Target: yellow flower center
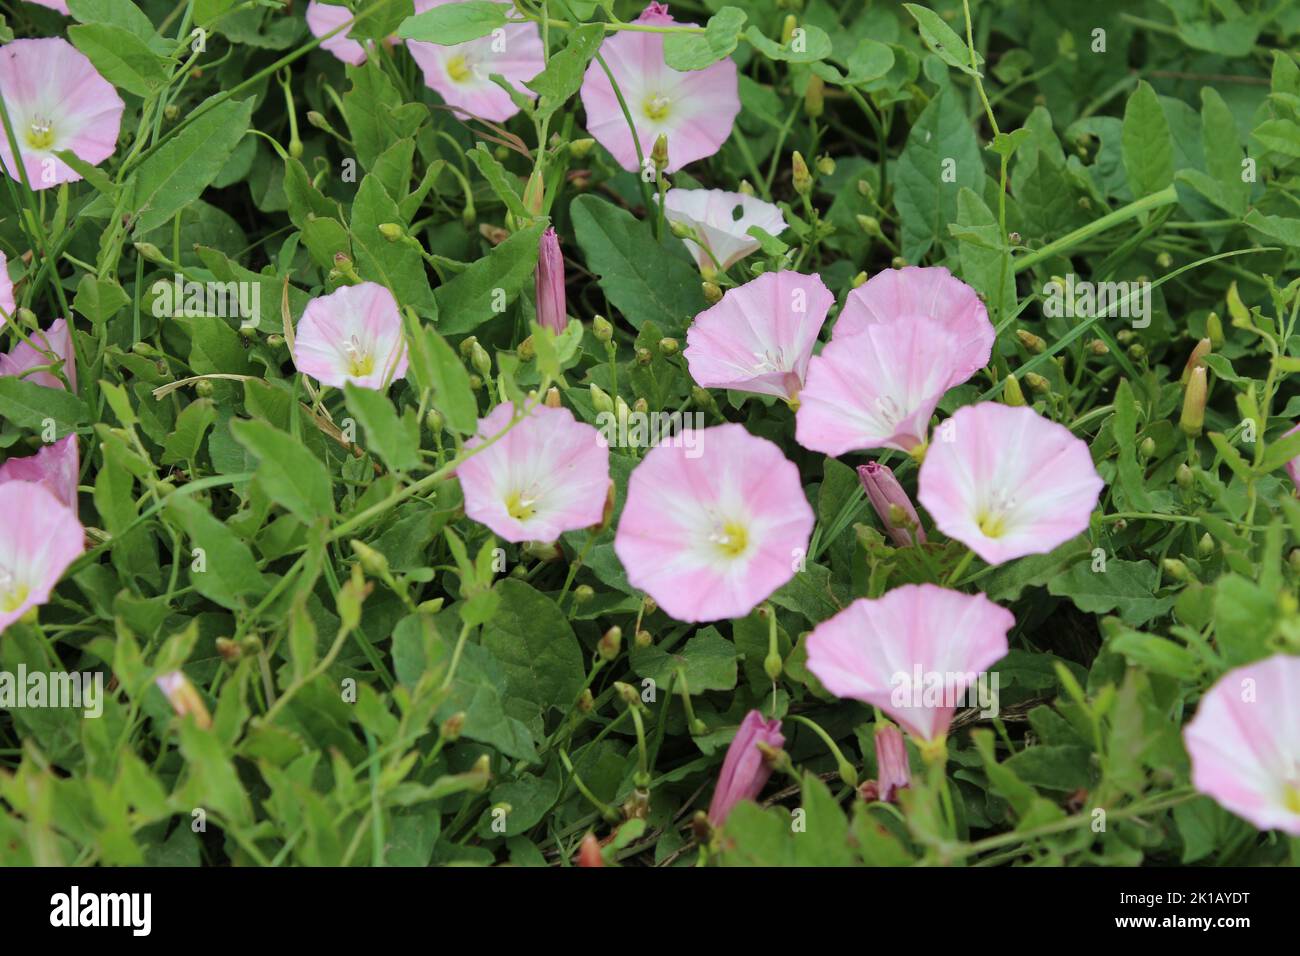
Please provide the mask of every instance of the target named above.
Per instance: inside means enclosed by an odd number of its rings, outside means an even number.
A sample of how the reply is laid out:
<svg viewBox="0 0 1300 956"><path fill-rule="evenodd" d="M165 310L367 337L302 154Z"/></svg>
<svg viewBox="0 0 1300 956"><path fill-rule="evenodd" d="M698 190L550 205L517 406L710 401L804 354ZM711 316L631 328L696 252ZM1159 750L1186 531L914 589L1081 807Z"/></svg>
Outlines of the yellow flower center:
<svg viewBox="0 0 1300 956"><path fill-rule="evenodd" d="M364 377L372 374L375 368L375 359L369 348L364 345L357 336L353 335L350 340L344 344L344 349L348 356L348 374L353 377Z"/></svg>
<svg viewBox="0 0 1300 956"><path fill-rule="evenodd" d="M748 544L748 534L745 526L735 521L725 523L721 528L710 535L710 540L719 552L726 557L733 558L739 557L746 551Z"/></svg>
<svg viewBox="0 0 1300 956"><path fill-rule="evenodd" d="M527 521L535 515L535 498L525 498L523 493L517 491L511 493L505 501L508 514L516 521Z"/></svg>
<svg viewBox="0 0 1300 956"><path fill-rule="evenodd" d="M473 72L471 66L463 55L456 55L449 60L446 67L449 78L454 82L461 83L471 78Z"/></svg>
<svg viewBox="0 0 1300 956"><path fill-rule="evenodd" d="M1283 806L1290 812L1300 815L1300 785L1288 784L1284 786L1283 797Z"/></svg>
<svg viewBox="0 0 1300 956"><path fill-rule="evenodd" d="M1003 490L997 490L992 493L989 500L982 505L976 515L977 524L982 533L989 538L999 538L1007 533L1008 516L1017 503L1015 495Z"/></svg>
<svg viewBox="0 0 1300 956"><path fill-rule="evenodd" d="M30 122L25 134L26 143L33 149L42 150L49 149L54 143L55 137L52 121L41 117L34 117Z"/></svg>
<svg viewBox="0 0 1300 956"><path fill-rule="evenodd" d="M0 612L11 613L21 607L28 597L30 590L26 585L14 582L8 584L7 588L0 591ZM0 581L0 585L8 582Z"/></svg>
<svg viewBox="0 0 1300 956"><path fill-rule="evenodd" d="M1000 538L1005 532L1005 519L1003 515L988 511L980 512L977 523L982 533L986 536L992 538Z"/></svg>
<svg viewBox="0 0 1300 956"><path fill-rule="evenodd" d="M647 98L642 106L646 115L650 120L661 121L669 115L671 100L661 94L656 94Z"/></svg>

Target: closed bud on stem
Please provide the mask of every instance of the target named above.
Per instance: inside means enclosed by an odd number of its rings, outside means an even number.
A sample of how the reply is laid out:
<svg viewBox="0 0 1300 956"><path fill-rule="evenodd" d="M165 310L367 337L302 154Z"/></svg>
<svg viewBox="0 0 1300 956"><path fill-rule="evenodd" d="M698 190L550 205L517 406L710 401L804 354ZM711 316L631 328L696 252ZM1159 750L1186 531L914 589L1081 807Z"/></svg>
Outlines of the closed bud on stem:
<svg viewBox="0 0 1300 956"><path fill-rule="evenodd" d="M810 74L805 92L804 99L805 112L809 117L814 118L820 117L824 111L824 81L815 74Z"/></svg>
<svg viewBox="0 0 1300 956"><path fill-rule="evenodd" d="M1167 270L1173 265L1173 257L1167 251L1161 251L1156 258L1156 264L1159 268Z"/></svg>
<svg viewBox="0 0 1300 956"><path fill-rule="evenodd" d="M160 264L167 264L169 261L156 244L145 242L135 242L134 247L139 254L148 261Z"/></svg>
<svg viewBox="0 0 1300 956"><path fill-rule="evenodd" d="M1180 380L1181 384L1186 385L1193 369L1204 366L1204 359L1212 352L1212 344L1210 339L1206 337L1199 340L1186 361Z"/></svg>
<svg viewBox="0 0 1300 956"><path fill-rule="evenodd" d="M615 407L613 399L602 389L594 383L589 386L589 391L593 407L598 413L606 413L613 412Z"/></svg>
<svg viewBox="0 0 1300 956"><path fill-rule="evenodd" d="M1025 329L1019 329L1016 333L1018 339L1026 349L1033 354L1040 354L1044 352L1046 348L1046 343L1043 338Z"/></svg>
<svg viewBox="0 0 1300 956"><path fill-rule="evenodd" d="M590 713L594 707L594 697L592 691L588 688L584 689L577 702L577 709L582 713Z"/></svg>
<svg viewBox="0 0 1300 956"><path fill-rule="evenodd" d="M617 681L613 683L613 687L621 700L629 707L638 707L641 703L639 694L634 686L623 682Z"/></svg>
<svg viewBox="0 0 1300 956"><path fill-rule="evenodd" d="M459 739L466 719L466 714L461 710L444 719L439 728L440 737L449 743L453 743Z"/></svg>
<svg viewBox="0 0 1300 956"><path fill-rule="evenodd" d="M242 656L243 652L239 643L229 638L221 637L216 640L216 648L222 659L228 663L233 663L239 660Z"/></svg>
<svg viewBox="0 0 1300 956"><path fill-rule="evenodd" d="M661 173L667 167L669 160L668 140L666 134L660 134L655 141L651 153L651 159L656 171Z"/></svg>
<svg viewBox="0 0 1300 956"><path fill-rule="evenodd" d="M742 179L737 190L743 195L752 196L757 195L753 186L747 179Z"/></svg>
<svg viewBox="0 0 1300 956"><path fill-rule="evenodd" d="M425 423L432 434L437 435L442 431L445 421L443 415L436 409L429 409L425 417Z"/></svg>
<svg viewBox="0 0 1300 956"><path fill-rule="evenodd" d="M816 168L821 175L828 176L833 175L836 169L836 164L833 158L828 155L822 155L817 158L816 163Z"/></svg>
<svg viewBox="0 0 1300 956"><path fill-rule="evenodd" d="M481 390L484 385L484 381L482 377L476 373L469 376L469 383L472 390L477 391Z"/></svg>
<svg viewBox="0 0 1300 956"><path fill-rule="evenodd" d="M1043 395L1050 393L1051 389L1050 382L1043 376L1033 372L1029 372L1024 375L1024 382L1034 394Z"/></svg>
<svg viewBox="0 0 1300 956"><path fill-rule="evenodd" d="M204 730L211 729L212 719L203 698L182 671L174 670L156 678L155 683L166 698L174 711L179 717L192 716L197 727Z"/></svg>
<svg viewBox="0 0 1300 956"><path fill-rule="evenodd" d="M470 360L473 367L477 373L485 378L490 377L491 371L491 359L487 352L480 343L475 342L470 355Z"/></svg>
<svg viewBox="0 0 1300 956"><path fill-rule="evenodd" d="M593 336L599 341L606 344L612 340L614 333L614 329L611 323L601 315L598 314L593 317L592 324L592 328Z"/></svg>
<svg viewBox="0 0 1300 956"><path fill-rule="evenodd" d="M535 357L535 345L532 336L529 336L521 342L517 351L517 355L521 362L527 363L532 361Z"/></svg>
<svg viewBox="0 0 1300 956"><path fill-rule="evenodd" d="M901 256L895 256L891 261L891 267L895 269L904 269L908 264L907 260Z"/></svg>
<svg viewBox="0 0 1300 956"><path fill-rule="evenodd" d="M603 867L604 863L601 854L600 842L594 833L589 832L584 837L580 845L577 863L578 867L596 868Z"/></svg>
<svg viewBox="0 0 1300 956"><path fill-rule="evenodd" d="M396 223L388 222L379 225L378 228L380 233L387 241L392 242L398 241L405 235L405 231L402 226Z"/></svg>
<svg viewBox="0 0 1300 956"><path fill-rule="evenodd" d="M540 168L535 168L528 179L523 196L523 203L528 212L535 217L541 215L544 207L544 180Z"/></svg>
<svg viewBox="0 0 1300 956"><path fill-rule="evenodd" d="M887 533L897 547L905 547L926 542L926 535L921 527L918 515L909 497L889 467L878 462L870 462L858 467L858 475L869 500Z"/></svg>
<svg viewBox="0 0 1300 956"><path fill-rule="evenodd" d="M721 288L715 283L711 281L704 281L701 286L702 292L706 300L711 304L715 304L722 299L723 293Z"/></svg>
<svg viewBox="0 0 1300 956"><path fill-rule="evenodd" d="M713 403L712 399L708 391L702 387L698 386L693 386L691 393L693 402L698 408L707 409L711 407Z"/></svg>
<svg viewBox="0 0 1300 956"><path fill-rule="evenodd" d="M607 662L614 660L620 652L622 635L621 628L616 625L608 629L600 639L597 650L601 659Z"/></svg>
<svg viewBox="0 0 1300 956"><path fill-rule="evenodd" d="M638 347L635 352L636 360L639 365L646 366L650 365L653 360L653 355L649 349L644 347Z"/></svg>
<svg viewBox="0 0 1300 956"><path fill-rule="evenodd" d="M1217 312L1211 311L1207 317L1206 324L1206 334L1210 341L1212 348L1217 349L1221 348L1224 343L1224 332L1222 322Z"/></svg>
<svg viewBox="0 0 1300 956"><path fill-rule="evenodd" d="M1129 357L1137 361L1143 360L1146 356L1146 348L1139 342L1134 342L1127 350Z"/></svg>
<svg viewBox="0 0 1300 956"><path fill-rule="evenodd" d="M524 553L534 559L549 563L558 560L563 555L560 549L554 542L529 541L524 546Z"/></svg>
<svg viewBox="0 0 1300 956"><path fill-rule="evenodd" d="M643 396L635 400L632 406L632 412L639 414L644 414L648 412L649 408L648 401Z"/></svg>
<svg viewBox="0 0 1300 956"><path fill-rule="evenodd" d="M695 235L695 230L687 223L680 221L671 221L669 224L670 231L676 238L683 239L693 238Z"/></svg>
<svg viewBox="0 0 1300 956"><path fill-rule="evenodd" d="M204 380L197 383L195 387L196 394L200 397L204 398L211 397L214 392L214 387L211 381Z"/></svg>
<svg viewBox="0 0 1300 956"><path fill-rule="evenodd" d="M349 544L366 574L375 577L385 577L389 575L389 567L386 557L381 553L358 539L352 539Z"/></svg>
<svg viewBox="0 0 1300 956"><path fill-rule="evenodd" d="M1002 397L1003 402L1010 406L1023 406L1026 404L1024 396L1019 383L1014 374L1008 374L1004 380L1003 386Z"/></svg>
<svg viewBox="0 0 1300 956"><path fill-rule="evenodd" d="M869 276L865 271L861 271L855 275L851 281L852 287L856 289L860 287L868 281Z"/></svg>
<svg viewBox="0 0 1300 956"><path fill-rule="evenodd" d="M798 23L797 18L792 14L788 14L784 19L782 27L781 40L782 45L789 45L793 37L794 31L797 27Z"/></svg>
<svg viewBox="0 0 1300 956"><path fill-rule="evenodd" d="M642 629L637 631L634 639L635 647L643 649L649 647L653 644L653 636L648 630Z"/></svg>
<svg viewBox="0 0 1300 956"><path fill-rule="evenodd" d="M876 217L863 214L857 214L855 219L859 227L865 234L873 237L877 237L881 235L881 230L879 221Z"/></svg>
<svg viewBox="0 0 1300 956"><path fill-rule="evenodd" d="M1214 553L1216 546L1215 539L1206 531L1199 540L1197 546L1198 554L1202 557L1209 557Z"/></svg>
<svg viewBox="0 0 1300 956"><path fill-rule="evenodd" d="M462 358L469 358L473 348L477 343L477 337L472 335L466 338L459 344L458 349Z"/></svg>
<svg viewBox="0 0 1300 956"><path fill-rule="evenodd" d="M595 144L595 140L591 138L581 138L571 142L568 147L570 155L578 159L582 159L589 155Z"/></svg>
<svg viewBox="0 0 1300 956"><path fill-rule="evenodd" d="M794 151L792 159L792 179L795 192L801 196L807 196L812 190L812 177L804 159L799 151Z"/></svg>
<svg viewBox="0 0 1300 956"><path fill-rule="evenodd" d="M1156 444L1153 438L1148 436L1139 444L1138 451L1140 457L1145 460L1151 458L1154 454L1156 450Z"/></svg>
<svg viewBox="0 0 1300 956"><path fill-rule="evenodd" d="M1109 353L1109 347L1102 339L1092 339L1088 344L1088 350L1091 355L1100 357Z"/></svg>
<svg viewBox="0 0 1300 956"><path fill-rule="evenodd" d="M1167 574L1176 581L1185 582L1191 579L1191 572L1183 561L1173 558L1165 558L1162 562L1162 566L1166 574Z"/></svg>
<svg viewBox="0 0 1300 956"><path fill-rule="evenodd" d="M1204 418L1207 396L1207 369L1203 366L1198 366L1192 370L1186 386L1179 426L1188 437L1197 438L1203 430Z"/></svg>
<svg viewBox="0 0 1300 956"><path fill-rule="evenodd" d="M557 408L562 407L561 395L559 389L554 386L550 386L544 396L543 403L548 407Z"/></svg>
<svg viewBox="0 0 1300 956"><path fill-rule="evenodd" d="M659 341L659 348L662 354L666 356L671 356L677 353L680 344L676 338L666 337Z"/></svg>
<svg viewBox="0 0 1300 956"><path fill-rule="evenodd" d="M642 606L644 615L652 615L657 611L658 605L649 595L644 595L642 601Z"/></svg>
<svg viewBox="0 0 1300 956"><path fill-rule="evenodd" d="M581 605L590 602L594 597L594 589L589 585L583 584L578 586L574 589L573 596L574 605Z"/></svg>

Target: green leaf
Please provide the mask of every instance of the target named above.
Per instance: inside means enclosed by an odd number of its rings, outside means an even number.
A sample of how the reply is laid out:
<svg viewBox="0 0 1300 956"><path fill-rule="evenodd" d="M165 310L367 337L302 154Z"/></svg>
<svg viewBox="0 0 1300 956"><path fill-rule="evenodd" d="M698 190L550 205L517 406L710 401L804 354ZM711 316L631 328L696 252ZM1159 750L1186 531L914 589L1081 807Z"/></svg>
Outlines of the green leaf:
<svg viewBox="0 0 1300 956"><path fill-rule="evenodd" d="M902 222L902 254L910 262L919 262L935 244L949 238L948 225L957 219L958 192L965 187L981 195L984 176L979 146L962 102L956 90L941 90L931 101L913 126L897 162L895 202Z"/></svg>
<svg viewBox="0 0 1300 956"><path fill-rule="evenodd" d="M389 468L395 471L408 471L420 465L418 423L414 417L400 418L387 396L381 392L347 383L344 390L348 409L364 429L366 446L381 458Z"/></svg>
<svg viewBox="0 0 1300 956"><path fill-rule="evenodd" d="M215 405L210 399L200 398L187 405L177 418L175 426L165 442L160 462L165 465L186 463L193 460L201 447L207 429L215 423L217 416Z"/></svg>
<svg viewBox="0 0 1300 956"><path fill-rule="evenodd" d="M903 5L916 21L922 38L928 48L937 55L946 63L970 75L978 75L976 69L972 68L972 58L970 49L962 38L934 11L916 4L905 3ZM976 67L984 61L977 51L974 58Z"/></svg>
<svg viewBox="0 0 1300 956"><path fill-rule="evenodd" d="M540 239L547 224L543 221L515 233L435 291L440 332L450 336L468 332L501 313L526 285L531 284L537 261Z"/></svg>
<svg viewBox="0 0 1300 956"><path fill-rule="evenodd" d="M99 279L87 272L79 281L76 294L72 304L73 309L83 315L93 324L98 324L106 321L114 316L131 301L117 282L105 279Z"/></svg>
<svg viewBox="0 0 1300 956"><path fill-rule="evenodd" d="M216 519L205 506L190 496L172 495L166 501L166 512L184 531L187 541L183 557L188 559L190 581L198 593L224 607L233 610L241 609L265 593L267 585L251 551L228 525Z"/></svg>
<svg viewBox="0 0 1300 956"><path fill-rule="evenodd" d="M509 698L530 702L543 714L551 707L567 712L581 691L585 676L583 652L565 615L553 601L522 581L505 577L493 587L500 597L500 604L491 621L483 627L481 643L501 665L505 673Z"/></svg>
<svg viewBox="0 0 1300 956"><path fill-rule="evenodd" d="M731 690L736 686L738 674L735 646L721 635L715 627L709 626L701 630L687 642L680 652L670 653L654 645L644 648L634 648L630 654L630 666L639 677L652 679L661 688L667 687L671 674L683 668L689 692L693 695L713 690Z"/></svg>
<svg viewBox="0 0 1300 956"><path fill-rule="evenodd" d="M235 420L230 423L231 433L239 443L259 459L256 481L268 497L308 524L321 516L331 516L334 511L333 493L329 475L324 465L297 440L267 423L259 420Z"/></svg>
<svg viewBox="0 0 1300 956"><path fill-rule="evenodd" d="M1083 612L1104 613L1117 610L1124 622L1134 626L1143 624L1166 612L1173 605L1174 597L1155 597L1155 591L1158 574L1155 565L1145 561L1131 561L1115 558L1106 562L1104 571L1093 571L1091 562L1082 561L1047 582L1050 594L1068 598Z"/></svg>
<svg viewBox="0 0 1300 956"><path fill-rule="evenodd" d="M47 419L55 424L55 438L61 438L75 430L76 426L88 420L90 411L79 398L61 388L55 389L44 387L25 380L7 376L0 378L0 420L9 421L21 428L43 431Z"/></svg>
<svg viewBox="0 0 1300 956"><path fill-rule="evenodd" d="M762 54L773 60L800 63L810 63L824 59L832 54L832 46L828 35L820 28L807 22L796 28L790 40L784 44L770 39L755 25L750 25L745 32L746 39Z"/></svg>
<svg viewBox="0 0 1300 956"><path fill-rule="evenodd" d="M1143 471L1136 457L1137 404L1127 379L1122 379L1117 387L1114 402L1115 413L1113 427L1117 448L1120 485L1134 510L1151 511L1151 501L1144 484Z"/></svg>
<svg viewBox="0 0 1300 956"><path fill-rule="evenodd" d="M1173 145L1168 121L1153 88L1144 80L1139 82L1126 104L1121 135L1123 163L1131 192L1136 199L1161 190L1172 183L1174 174Z"/></svg>
<svg viewBox="0 0 1300 956"><path fill-rule="evenodd" d="M570 99L580 88L588 65L598 49L605 35L604 24L585 24L569 31L566 48L552 55L544 71L523 84L539 95L538 113L544 116L552 113Z"/></svg>
<svg viewBox="0 0 1300 956"><path fill-rule="evenodd" d="M220 172L226 161L247 131L255 101L251 98L243 101L226 101L206 111L140 164L134 175L133 207L136 213L134 234L139 237L170 221L174 215L195 200Z"/></svg>
<svg viewBox="0 0 1300 956"><path fill-rule="evenodd" d="M651 321L669 334L682 335L693 318L707 306L701 291L698 271L681 255L682 243L669 235L670 246L655 241L648 225L639 221L628 212L598 197L584 194L573 201L570 208L577 240L592 271L596 273L601 287L611 302L635 329Z"/></svg>
<svg viewBox="0 0 1300 956"><path fill-rule="evenodd" d="M403 21L398 29L398 37L402 39L429 42L441 45L454 45L485 36L507 23L507 14L511 8L509 4L489 2L485 0L466 0L436 7L432 10L409 17Z"/></svg>
<svg viewBox="0 0 1300 956"><path fill-rule="evenodd" d="M415 384L422 389L433 389L433 406L444 416L447 427L462 434L472 434L477 427L478 415L477 401L470 384L469 374L456 352L432 327L422 325L408 313L403 315L403 325L410 358L410 373Z"/></svg>
<svg viewBox="0 0 1300 956"><path fill-rule="evenodd" d="M1293 459L1300 455L1300 431L1280 438L1270 443L1265 450L1263 457L1256 469L1258 474L1266 474L1283 467Z"/></svg>
<svg viewBox="0 0 1300 956"><path fill-rule="evenodd" d="M363 177L352 207L350 229L357 271L363 278L378 282L390 289L400 305L414 307L420 314L429 314L433 309L434 298L419 249L405 242L390 242L378 229L384 223L400 223L400 214L396 204L374 174Z"/></svg>
<svg viewBox="0 0 1300 956"><path fill-rule="evenodd" d="M101 23L69 27L68 37L76 48L88 58L104 78L116 87L141 97L146 97L167 83L168 77L161 58L138 36L124 28Z"/></svg>
<svg viewBox="0 0 1300 956"><path fill-rule="evenodd" d="M527 221L533 218L523 204L517 185L517 181L488 150L485 144L480 142L475 148L468 151L467 155L487 181L492 190L505 204L509 212L521 220Z"/></svg>
<svg viewBox="0 0 1300 956"><path fill-rule="evenodd" d="M738 44L741 30L747 19L747 14L739 8L728 6L722 8L710 18L703 33L677 31L666 35L664 43L665 61L670 68L680 71L695 71L704 69L731 54Z"/></svg>

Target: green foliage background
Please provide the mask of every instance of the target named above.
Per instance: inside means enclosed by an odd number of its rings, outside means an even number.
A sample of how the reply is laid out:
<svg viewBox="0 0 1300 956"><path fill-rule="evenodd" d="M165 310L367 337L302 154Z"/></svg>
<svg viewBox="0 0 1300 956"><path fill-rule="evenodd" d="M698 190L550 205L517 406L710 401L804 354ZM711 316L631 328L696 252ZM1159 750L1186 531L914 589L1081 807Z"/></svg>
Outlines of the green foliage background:
<svg viewBox="0 0 1300 956"><path fill-rule="evenodd" d="M315 47L300 10L220 0L70 0L73 18L10 2L0 36L68 35L128 102L117 154L74 186L32 194L10 181L0 193L0 237L23 304L43 320L73 316L81 387L76 397L0 377L0 456L30 451L47 416L82 442L81 517L97 545L75 564L36 625L14 624L0 638L0 668L104 670L113 681L103 717L27 708L0 714L0 864L290 865L568 864L588 829L607 839L605 858L645 866L695 863L691 816L706 805L727 743L746 710L763 704L816 719L864 780L874 775L870 709L831 698L804 667L804 634L855 597L950 575L964 552L954 543L903 551L887 546L849 465L798 448L789 409L748 396L694 393L677 342L706 301L687 251L647 213L647 186L586 143L577 85L609 18L602 3L550 0L550 61L537 107L493 130L443 111L400 46L351 69ZM1277 438L1299 417L1296 256L1300 246L1300 6L1238 0L977 2L925 4L688 0L671 12L709 27L670 36L670 62L695 69L730 54L740 67L741 116L722 152L671 177L674 186L749 187L784 206L791 230L730 272L723 285L779 265L819 273L842 303L856 276L905 262L946 265L983 295L999 335L990 372L950 392L940 411L1000 395L1014 373L1034 407L1087 441L1107 486L1090 532L1050 553L960 577L1015 612L998 721L959 714L949 753L955 827L914 751L915 782L897 807L856 800L823 741L790 720L784 725L797 778L775 777L764 804L737 808L709 859L726 864L1278 864L1300 860L1300 841L1262 833L1191 791L1180 731L1205 689L1229 667L1300 647L1296 592L1300 510L1282 465L1300 446ZM807 569L772 597L784 672L775 688L763 670L770 624L758 615L692 628L644 606L613 555L612 532L566 534L559 559L498 542L464 516L452 467L461 442L495 400L554 383L580 419L595 421L589 384L655 411L696 410L776 440L799 466L818 520ZM412 312L412 374L389 393L312 392L289 362L285 322L350 273L387 285ZM1151 280L1153 320L1047 318L1045 284L1070 272L1096 281ZM259 283L259 321L153 317L155 283L178 272L191 280ZM538 238L548 219L560 231L569 268L570 332L527 348ZM1182 365L1214 314L1225 333L1214 349L1206 436L1189 441L1178 428ZM152 679L181 666L213 711L211 730L175 718ZM411 15L410 0L364 3L360 32L381 39ZM477 3L439 22L477 36L508 8ZM659 694L634 720L614 685L649 679ZM618 624L625 638L618 658L593 667L601 634ZM545 181L543 216L530 215L522 194L535 165ZM814 167L809 202L791 186L793 149ZM618 507L638 450L613 449ZM491 359L489 379L460 358L471 333ZM597 313L616 325L613 360L590 330ZM637 794L640 719L651 787ZM799 51L782 32L789 14L805 33Z"/></svg>

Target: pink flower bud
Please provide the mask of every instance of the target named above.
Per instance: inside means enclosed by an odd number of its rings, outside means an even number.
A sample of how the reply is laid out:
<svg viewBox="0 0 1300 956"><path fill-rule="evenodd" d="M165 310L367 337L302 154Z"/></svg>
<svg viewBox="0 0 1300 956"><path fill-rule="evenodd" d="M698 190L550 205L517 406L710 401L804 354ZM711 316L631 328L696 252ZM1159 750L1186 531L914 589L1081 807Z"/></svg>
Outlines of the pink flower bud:
<svg viewBox="0 0 1300 956"><path fill-rule="evenodd" d="M896 545L903 547L926 542L926 536L914 506L889 467L877 462L870 462L858 468L859 477L870 501L886 530ZM901 523L896 521L898 510L907 520Z"/></svg>
<svg viewBox="0 0 1300 956"><path fill-rule="evenodd" d="M757 744L762 743L775 748L782 748L785 742L779 719L766 720L758 710L752 710L745 716L726 754L708 814L709 821L715 826L721 826L735 805L740 801L755 799L766 783L772 771Z"/></svg>
<svg viewBox="0 0 1300 956"><path fill-rule="evenodd" d="M903 735L898 725L883 722L878 724L874 736L878 778L879 800L886 802L893 802L899 789L910 786L910 765Z"/></svg>
<svg viewBox="0 0 1300 956"><path fill-rule="evenodd" d="M553 228L547 228L540 241L538 262L535 277L537 319L539 324L549 328L558 334L563 331L567 325L564 265L557 235Z"/></svg>

